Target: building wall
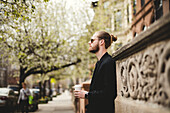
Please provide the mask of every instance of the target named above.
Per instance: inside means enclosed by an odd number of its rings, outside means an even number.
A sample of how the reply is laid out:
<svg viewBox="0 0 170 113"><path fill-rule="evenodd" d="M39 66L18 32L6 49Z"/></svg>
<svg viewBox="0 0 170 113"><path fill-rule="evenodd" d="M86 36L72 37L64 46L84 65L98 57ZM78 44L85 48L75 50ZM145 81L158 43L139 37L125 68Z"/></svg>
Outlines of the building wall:
<svg viewBox="0 0 170 113"><path fill-rule="evenodd" d="M116 61L117 85L117 97L115 103L116 113L170 113L170 72L170 61L170 39L169 35L170 25L169 0L162 0L162 4L158 4L159 0L142 0L145 1L143 7L141 4L141 0L136 0L136 14L132 8L133 14L133 19L131 28L133 35L134 39L132 39L130 43L127 44L114 53L113 52L113 57ZM132 2L134 5L134 0Z"/></svg>
<svg viewBox="0 0 170 113"><path fill-rule="evenodd" d="M8 69L6 65L5 65L7 62L5 58L2 54L2 49L0 52L0 87L6 87L7 85L7 79Z"/></svg>
<svg viewBox="0 0 170 113"><path fill-rule="evenodd" d="M169 33L170 25L170 12L169 14L161 18L155 22L145 31L141 33L134 39L129 43L113 54L113 57L116 61L117 85L117 97L115 103L116 113L169 113L170 111L170 70L170 31Z"/></svg>
<svg viewBox="0 0 170 113"><path fill-rule="evenodd" d="M110 8L111 10L110 12L112 16L111 19L111 33L115 36L116 36L118 40L112 44L111 48L112 52L114 52L121 47L131 41L132 37L133 37L132 34L131 30L132 16L132 1L130 0L122 0L118 2L114 2L114 4L112 4ZM121 24L119 26L115 25L117 24ZM112 2L115 0L111 0ZM121 21L120 22L120 23L117 22Z"/></svg>
<svg viewBox="0 0 170 113"><path fill-rule="evenodd" d="M18 84L16 79L18 78L19 74L19 69L17 65L18 64L13 63L15 62L11 63L10 64L9 60L8 56L6 56L2 53L1 52L3 51L1 48L0 55L0 87L5 87L10 84L11 85Z"/></svg>
<svg viewBox="0 0 170 113"><path fill-rule="evenodd" d="M138 36L138 34L139 34L147 29L151 24L157 20L162 16L164 15L164 16L169 13L169 0L143 0L144 2L145 3L142 7L141 3L142 4L141 2L142 0L136 0L136 12L133 16L132 28L133 36L134 37Z"/></svg>
<svg viewBox="0 0 170 113"><path fill-rule="evenodd" d="M6 87L7 85L7 69L5 68L0 67L0 87Z"/></svg>

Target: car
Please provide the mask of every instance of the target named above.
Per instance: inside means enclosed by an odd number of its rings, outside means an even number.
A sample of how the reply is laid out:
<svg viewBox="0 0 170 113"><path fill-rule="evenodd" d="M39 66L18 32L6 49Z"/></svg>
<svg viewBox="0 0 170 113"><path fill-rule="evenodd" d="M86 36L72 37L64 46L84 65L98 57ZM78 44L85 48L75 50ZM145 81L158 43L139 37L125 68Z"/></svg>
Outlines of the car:
<svg viewBox="0 0 170 113"><path fill-rule="evenodd" d="M20 85L8 85L7 88L9 88L15 91L13 92L17 95L19 95L19 89L20 91L19 86Z"/></svg>
<svg viewBox="0 0 170 113"><path fill-rule="evenodd" d="M8 88L0 88L0 112L4 111L2 112L15 111L16 109L18 97L14 92L12 89Z"/></svg>

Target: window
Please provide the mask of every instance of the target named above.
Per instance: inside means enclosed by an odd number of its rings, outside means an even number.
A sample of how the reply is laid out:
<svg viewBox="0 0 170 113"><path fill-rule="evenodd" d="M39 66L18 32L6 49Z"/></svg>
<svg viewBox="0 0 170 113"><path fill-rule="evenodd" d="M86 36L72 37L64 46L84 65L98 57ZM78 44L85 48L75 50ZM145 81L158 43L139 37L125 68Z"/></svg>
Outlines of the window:
<svg viewBox="0 0 170 113"><path fill-rule="evenodd" d="M98 5L98 1L93 1L92 4L93 7L97 7Z"/></svg>
<svg viewBox="0 0 170 113"><path fill-rule="evenodd" d="M144 25L142 29L144 32L147 28L147 26Z"/></svg>
<svg viewBox="0 0 170 113"><path fill-rule="evenodd" d="M129 5L127 5L127 21L129 24Z"/></svg>
<svg viewBox="0 0 170 113"><path fill-rule="evenodd" d="M151 22L151 24L154 23L155 19L153 15L152 17Z"/></svg>
<svg viewBox="0 0 170 113"><path fill-rule="evenodd" d="M114 26L115 24L114 28L115 26L115 31L117 31L121 29L122 27L122 14L121 10L117 10L115 13L115 17L114 24L115 22Z"/></svg>
<svg viewBox="0 0 170 113"><path fill-rule="evenodd" d="M163 16L163 9L162 4L163 6L162 1L163 0L156 0L154 1L156 13L155 14L156 20Z"/></svg>
<svg viewBox="0 0 170 113"><path fill-rule="evenodd" d="M136 37L139 35L135 32L133 36Z"/></svg>
<svg viewBox="0 0 170 113"><path fill-rule="evenodd" d="M141 7L143 7L145 3L145 0L141 0Z"/></svg>
<svg viewBox="0 0 170 113"><path fill-rule="evenodd" d="M137 1L135 0L133 0L133 15L137 14L136 13L136 7Z"/></svg>

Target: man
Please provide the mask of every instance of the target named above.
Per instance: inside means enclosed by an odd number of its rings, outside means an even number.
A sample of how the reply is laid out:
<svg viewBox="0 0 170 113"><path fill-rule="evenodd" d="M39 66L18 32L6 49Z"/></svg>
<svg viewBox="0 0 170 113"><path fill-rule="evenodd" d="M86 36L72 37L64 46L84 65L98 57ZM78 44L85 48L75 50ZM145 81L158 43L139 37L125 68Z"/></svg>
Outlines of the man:
<svg viewBox="0 0 170 113"><path fill-rule="evenodd" d="M111 45L112 41L116 41L117 39L117 38L104 31L99 31L94 34L89 43L89 52L97 54L96 55L98 60L96 64L92 79L89 92L81 90L79 91L75 91L75 97L84 99L87 98L88 98L88 103L89 103L87 107L87 113L114 113L114 100L116 97L117 92L116 88L116 77L115 62L107 52L108 47Z"/></svg>

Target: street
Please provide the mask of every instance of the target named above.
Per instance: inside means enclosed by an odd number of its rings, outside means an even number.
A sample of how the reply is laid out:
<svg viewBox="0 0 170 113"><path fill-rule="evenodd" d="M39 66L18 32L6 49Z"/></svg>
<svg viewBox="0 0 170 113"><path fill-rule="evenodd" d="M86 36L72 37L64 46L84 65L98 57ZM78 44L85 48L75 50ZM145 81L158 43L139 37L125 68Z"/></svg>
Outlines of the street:
<svg viewBox="0 0 170 113"><path fill-rule="evenodd" d="M53 98L53 100L48 102L48 104L39 104L39 109L33 113L75 113L74 110L73 102L71 100L71 93L70 95L69 91L66 90L66 91L62 93L62 94L58 96Z"/></svg>

